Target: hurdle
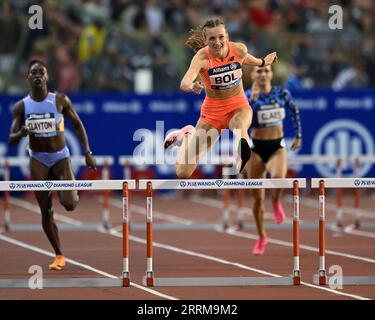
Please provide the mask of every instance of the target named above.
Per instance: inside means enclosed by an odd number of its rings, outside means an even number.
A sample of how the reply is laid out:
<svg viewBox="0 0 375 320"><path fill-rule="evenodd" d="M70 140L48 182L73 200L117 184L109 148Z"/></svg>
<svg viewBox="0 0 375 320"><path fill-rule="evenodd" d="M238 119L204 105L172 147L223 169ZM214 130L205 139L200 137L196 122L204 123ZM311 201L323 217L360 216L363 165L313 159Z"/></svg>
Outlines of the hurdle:
<svg viewBox="0 0 375 320"><path fill-rule="evenodd" d="M156 286L243 286L274 285L299 285L301 282L301 273L299 263L299 188L306 188L306 179L238 179L234 180L228 179L195 179L190 180L138 180L138 189L146 191L146 221L147 239L146 243L147 249L147 263L146 274L143 279L143 284L149 287ZM265 188L278 188L293 189L293 270L292 275L284 277L207 277L160 278L154 277L153 262L153 190L179 190L212 189L241 189Z"/></svg>
<svg viewBox="0 0 375 320"><path fill-rule="evenodd" d="M336 177L341 177L342 167L342 160L340 156L328 155L310 155L297 154L297 155L288 157L288 165L304 165L327 164L336 164ZM237 216L236 214L238 230L250 228L243 221L246 212L246 208L244 208L244 190L238 189L236 193L237 207ZM228 189L223 190L223 228L226 229L229 224L229 219L231 211L230 206L231 197ZM342 216L343 212L342 207L342 190L337 188L336 195L337 206L336 217L337 225L341 227ZM233 164L234 158L228 158L224 165L222 172L222 178L228 178L231 174L231 170L228 168L229 164Z"/></svg>
<svg viewBox="0 0 375 320"><path fill-rule="evenodd" d="M325 224L326 217L325 210L325 188L375 188L375 178L313 178L311 181L311 188L319 188L319 268L318 273L313 276L313 284L325 285L329 282L329 278L326 273L325 262L325 249L326 245ZM342 285L361 285L365 284L370 285L375 284L375 276L344 276L342 280Z"/></svg>
<svg viewBox="0 0 375 320"><path fill-rule="evenodd" d="M221 228L226 229L229 227L230 208L229 207L230 197L229 190L225 189L223 191L223 204L222 221L218 223L204 223L188 225L179 225L175 223L166 223L153 225L154 229L163 230L186 230L190 229L211 230L217 230ZM143 158L139 158L127 155L118 156L118 163L123 167L123 179L131 179L132 173L132 166L139 164L151 165ZM223 155L219 156L209 154L200 160L199 165L211 164L214 165L222 165L225 173L225 169L229 170L231 165L234 164L234 157L229 155ZM241 222L246 210L243 206L243 199L244 197L243 190L238 189L237 206L241 209L237 211L237 220ZM129 227L133 230L143 230L145 227L143 223L131 223Z"/></svg>
<svg viewBox="0 0 375 320"><path fill-rule="evenodd" d="M128 230L129 214L129 190L136 190L136 185L135 180L52 180L50 181L4 181L0 182L0 191L49 191L72 190L84 190L88 191L99 190L122 190L122 195L123 207L122 211L123 215L122 224L123 268L121 277L115 279L97 278L69 278L43 279L43 287L53 288L51 287L65 287L130 287L129 256ZM0 288L29 288L29 279L0 279Z"/></svg>
<svg viewBox="0 0 375 320"><path fill-rule="evenodd" d="M237 189L235 193L236 201L236 220L238 229L241 230L244 228L244 223L243 221L246 211L244 207L244 189ZM231 211L230 205L231 199L231 194L229 189L223 189L223 206L222 225L224 230L229 229L229 223ZM224 158L221 162L223 166L222 171L222 179L229 179L230 177L234 178L233 172L233 167L235 163L234 157L229 157ZM238 178L244 179L243 174L236 174L235 176L236 180Z"/></svg>
<svg viewBox="0 0 375 320"><path fill-rule="evenodd" d="M42 230L40 225L26 224L12 224L11 220L10 201L10 195L9 191L4 191L3 206L4 210L3 223L3 227L5 231L40 231ZM3 168L3 181L11 181L11 176L10 172L11 167L25 167L29 165L30 157L18 157L9 156L0 159L0 164ZM97 230L102 227L107 231L110 227L110 222L109 199L110 195L109 190L104 190L103 193L102 221L102 225L93 224L85 226L84 230ZM114 161L113 156L95 156L96 162L98 166L102 166L102 180L109 180L109 167L113 165ZM73 166L86 166L85 157L84 156L72 156L71 161ZM77 231L82 230L82 226L69 226L65 224L59 224L60 230L73 231Z"/></svg>
<svg viewBox="0 0 375 320"><path fill-rule="evenodd" d="M375 162L375 156L367 155L369 156L357 156L352 158L352 164L355 178L356 177L360 177L361 175L360 170L361 164L374 164ZM361 193L359 188L355 188L354 191L354 227L358 230L361 226L360 217L361 219L360 209L361 197ZM373 223L372 226L373 228Z"/></svg>
<svg viewBox="0 0 375 320"><path fill-rule="evenodd" d="M302 165L331 164L335 164L336 168L335 174L336 178L341 178L342 172L343 160L341 156L331 155L303 155L301 154L288 158L288 165ZM336 225L338 228L342 228L343 224L342 225L343 209L343 190L340 188L336 188Z"/></svg>

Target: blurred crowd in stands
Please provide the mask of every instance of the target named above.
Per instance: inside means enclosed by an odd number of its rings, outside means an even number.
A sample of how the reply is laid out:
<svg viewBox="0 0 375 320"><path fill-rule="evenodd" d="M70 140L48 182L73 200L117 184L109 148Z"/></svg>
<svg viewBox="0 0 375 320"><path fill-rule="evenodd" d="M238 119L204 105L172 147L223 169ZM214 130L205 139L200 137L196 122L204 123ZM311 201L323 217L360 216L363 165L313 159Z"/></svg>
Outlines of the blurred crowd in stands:
<svg viewBox="0 0 375 320"><path fill-rule="evenodd" d="M26 89L24 78L29 59L41 59L49 65L51 85L54 89L65 92L84 91L108 91L133 92L139 70L148 70L152 76L152 88L154 92L177 91L182 76L193 53L184 43L190 29L202 23L209 16L220 16L225 20L230 39L247 43L250 54L262 56L271 51L278 51L279 61L274 68L276 83L285 85L292 90L307 88L332 88L336 90L359 87L375 87L375 6L373 0L338 0L334 1L312 0L119 0L51 0L37 1L43 7L43 30L32 30L28 29L29 8L36 1L18 0L2 0L0 4L0 92L20 92ZM343 30L331 30L328 23L330 16L327 9L332 5L340 5L343 10ZM245 84L249 84L248 73L245 72Z"/></svg>

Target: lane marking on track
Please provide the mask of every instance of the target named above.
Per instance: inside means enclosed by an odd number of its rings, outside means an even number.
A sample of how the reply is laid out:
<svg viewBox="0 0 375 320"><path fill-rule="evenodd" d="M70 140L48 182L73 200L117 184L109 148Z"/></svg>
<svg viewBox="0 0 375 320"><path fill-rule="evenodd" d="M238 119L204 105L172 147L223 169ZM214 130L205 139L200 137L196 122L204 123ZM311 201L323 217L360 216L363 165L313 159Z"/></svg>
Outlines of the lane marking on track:
<svg viewBox="0 0 375 320"><path fill-rule="evenodd" d="M8 237L0 234L0 239L28 249L48 256L55 257L55 254L51 253L42 249L25 243ZM27 201L11 197L11 203L19 206L26 209L40 214L40 209L38 206L31 203ZM115 276L90 266L71 259L66 260L72 264L73 264L111 278L119 278ZM150 293L158 296L164 298L171 300L178 300L178 298L172 296L166 295L162 293L148 288L133 282L131 282L131 285L137 288ZM81 221L67 217L61 214L54 213L56 220L64 222L73 224L78 226L84 224ZM108 234L108 232L98 230L98 232Z"/></svg>
<svg viewBox="0 0 375 320"><path fill-rule="evenodd" d="M156 242L153 242L153 246L182 254L188 255L208 260L227 265L229 265L246 270L274 277L283 277L277 274L268 272L263 270L247 266L240 263L234 262L227 260L196 252L180 248L170 245L160 243ZM329 288L317 286L303 281L301 281L301 284L309 287L314 288L325 291L335 294L349 297L360 300L372 300L369 298L365 297L348 293L341 291L334 290ZM129 236L130 240L144 244L146 244L146 239L134 236ZM110 231L110 234L121 238L122 234L117 231Z"/></svg>
<svg viewBox="0 0 375 320"><path fill-rule="evenodd" d="M8 236L0 235L0 239L4 241L23 248L32 251L51 257L55 257L55 254L47 251L38 247L26 243L9 237ZM109 278L115 279L119 278L116 276L88 265L66 257L66 261L71 264L75 265L99 274ZM150 293L163 298L170 300L178 300L176 297L170 296L142 286L137 284L133 282L130 282L131 286L135 286L134 287Z"/></svg>
<svg viewBox="0 0 375 320"><path fill-rule="evenodd" d="M233 262L219 258L214 257L184 249L179 248L169 245L153 242L153 246L188 255L199 257L204 259L213 261L227 265L230 265L247 270L256 272L261 274L268 275L276 277L280 277L281 275L276 274L265 271L260 269L249 267L240 263ZM302 281L301 280L301 284L309 287L314 288L332 293L338 295L340 295L360 300L370 300L369 298L340 291L318 286ZM146 239L134 236L129 236L129 240L130 240L144 244L146 243ZM102 232L118 237L122 238L122 233L111 229L109 232ZM143 215L144 209L142 206L136 206L139 208L133 207L131 208L136 210L140 208ZM141 287L142 290L146 287Z"/></svg>
<svg viewBox="0 0 375 320"><path fill-rule="evenodd" d="M221 209L223 208L223 201L218 200L203 196L197 195L193 195L190 199L192 202L204 205L210 206ZM247 210L246 211L245 217L246 216L252 217L252 208L247 206L243 206L242 208ZM268 219L273 221L274 219L273 213L269 212L265 212L264 219ZM232 203L229 207L231 211L236 211L237 207L233 204ZM292 224L293 220L287 217L286 216L285 222L288 223Z"/></svg>
<svg viewBox="0 0 375 320"><path fill-rule="evenodd" d="M153 242L153 245L160 248L194 256L214 261L216 262L234 266L262 274L277 277L282 276L259 269L254 268L238 263L232 262L203 254L193 252L193 251L181 249L170 245L166 245L155 242ZM372 300L365 297L360 296L315 285L307 282L301 281L301 284L310 287L340 295L351 297L356 299L365 300ZM271 240L276 244L285 245L289 247L293 247L293 243L285 241L273 239ZM138 237L130 236L132 241L137 241L143 244L146 244L146 240ZM136 206L131 208L142 215L144 212L144 208L141 206ZM122 235L117 231L119 227L115 227L117 228L113 228L111 234L122 237ZM236 235L236 231L222 231L218 230L217 232L230 234L232 235ZM307 246L306 245L304 249L313 251L317 252L320 251L316 248ZM121 205L121 202L116 200L112 203L116 205L116 207ZM258 237L254 235L249 235L251 239L258 239ZM355 256L350 256L350 258L357 257ZM248 235L248 234L243 233L244 235Z"/></svg>
<svg viewBox="0 0 375 320"><path fill-rule="evenodd" d="M355 224L350 224L352 225L349 225L344 228L344 232L350 234L357 235L365 237L368 237L375 238L375 233L367 231L361 230L356 229L356 228Z"/></svg>
<svg viewBox="0 0 375 320"><path fill-rule="evenodd" d="M367 231L353 230L352 225L348 226L342 230L334 224L331 226L327 226L330 230L336 232L341 233L341 232L349 234L356 236L367 237L375 238L375 233ZM222 209L222 201L201 196L197 195L194 195L191 200L194 202ZM305 205L311 207L316 207L316 201L313 201L313 199L305 199L301 202L301 206ZM362 212L362 216L370 218L374 218L374 214L370 211L360 210ZM327 204L326 206L329 210L334 211L336 210L336 206L332 204ZM355 215L355 208L343 207L347 210L353 210L353 212L351 213L346 212L346 214L351 215ZM265 212L265 218L273 219L272 213ZM285 223L292 224L293 219L286 218ZM290 199L286 198L285 201L289 203L293 203ZM237 208L233 205L231 205L232 210L235 210ZM244 208L252 210L251 208L243 206Z"/></svg>
<svg viewBox="0 0 375 320"><path fill-rule="evenodd" d="M342 257L371 263L375 263L375 259L345 253L332 250L326 250L326 253ZM241 232L233 228L230 228L226 231L218 229L214 232L225 233L235 236L252 239L257 240L258 236L254 234ZM277 244L282 246L293 247L293 243L288 241L280 240L272 238L269 238L269 243ZM319 252L319 248L307 245L300 244L300 248L303 249L314 252ZM135 211L141 214L145 214L144 207L132 204L131 210ZM113 205L119 208L122 208L122 202L118 200L113 199L112 204ZM166 217L163 219L169 221ZM191 220L191 224L195 222Z"/></svg>
<svg viewBox="0 0 375 320"><path fill-rule="evenodd" d="M345 206L343 206L343 214L351 215L352 216L357 214L358 213L360 217L365 217L371 219L375 219L375 215L374 212L362 209L357 209L353 207ZM316 200L309 198L303 198L303 202L301 202L301 205L304 205L316 208L318 211L318 200ZM328 203L328 201L326 201L326 205L325 205L327 210L335 212L337 208L336 204ZM285 201L290 203L293 202L289 199L285 197Z"/></svg>

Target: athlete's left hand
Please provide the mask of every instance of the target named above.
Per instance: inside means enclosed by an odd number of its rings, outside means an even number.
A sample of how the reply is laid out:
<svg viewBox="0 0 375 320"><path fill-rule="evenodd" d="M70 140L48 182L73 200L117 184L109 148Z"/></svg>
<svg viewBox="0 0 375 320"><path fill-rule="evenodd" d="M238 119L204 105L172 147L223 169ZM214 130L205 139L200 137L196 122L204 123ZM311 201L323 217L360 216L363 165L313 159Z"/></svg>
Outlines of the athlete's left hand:
<svg viewBox="0 0 375 320"><path fill-rule="evenodd" d="M269 54L264 58L265 62L265 66L270 65L277 62L278 60L277 53L275 52L273 52Z"/></svg>
<svg viewBox="0 0 375 320"><path fill-rule="evenodd" d="M85 155L85 159L87 167L92 170L95 171L96 171L96 161L94 157L93 157L91 153L86 153Z"/></svg>
<svg viewBox="0 0 375 320"><path fill-rule="evenodd" d="M291 149L292 150L294 151L295 150L299 149L301 147L302 139L300 138L295 138L295 139L292 144Z"/></svg>

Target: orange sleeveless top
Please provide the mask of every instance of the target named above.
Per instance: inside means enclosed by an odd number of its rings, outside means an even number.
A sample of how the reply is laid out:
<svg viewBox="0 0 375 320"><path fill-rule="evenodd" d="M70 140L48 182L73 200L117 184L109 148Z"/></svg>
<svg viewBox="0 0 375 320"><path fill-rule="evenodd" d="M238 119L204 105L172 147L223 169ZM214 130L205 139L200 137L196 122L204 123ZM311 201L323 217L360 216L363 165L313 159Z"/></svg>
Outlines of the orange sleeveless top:
<svg viewBox="0 0 375 320"><path fill-rule="evenodd" d="M224 58L217 58L213 56L209 53L208 46L204 49L207 57L209 61L209 65L208 69L204 69L200 72L200 76L205 88L209 88L213 90L224 90L232 88L239 85L241 82L242 74L242 70L241 66L244 59L240 58L237 53L233 43L229 41L229 54Z"/></svg>

